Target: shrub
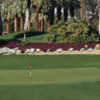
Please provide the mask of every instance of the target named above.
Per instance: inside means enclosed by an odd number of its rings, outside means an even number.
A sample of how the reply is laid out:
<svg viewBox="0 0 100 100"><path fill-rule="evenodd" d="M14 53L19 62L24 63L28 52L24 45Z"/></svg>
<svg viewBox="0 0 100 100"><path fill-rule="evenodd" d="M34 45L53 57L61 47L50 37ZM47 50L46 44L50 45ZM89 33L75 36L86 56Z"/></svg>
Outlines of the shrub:
<svg viewBox="0 0 100 100"><path fill-rule="evenodd" d="M67 21L68 22L57 24L52 26L48 29L49 35L47 36L47 40L51 42L98 42L99 40L98 36L97 31L90 26L89 26L87 22L83 20L77 20L71 19Z"/></svg>
<svg viewBox="0 0 100 100"><path fill-rule="evenodd" d="M55 35L53 34L47 34L49 35L45 35L47 36L45 37L48 42L51 41L49 42L54 42L55 40Z"/></svg>

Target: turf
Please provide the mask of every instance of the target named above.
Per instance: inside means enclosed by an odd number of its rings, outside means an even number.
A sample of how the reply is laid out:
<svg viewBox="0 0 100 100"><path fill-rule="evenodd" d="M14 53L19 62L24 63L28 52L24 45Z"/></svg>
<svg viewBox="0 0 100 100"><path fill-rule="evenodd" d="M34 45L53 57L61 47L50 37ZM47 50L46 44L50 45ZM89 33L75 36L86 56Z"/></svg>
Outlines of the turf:
<svg viewBox="0 0 100 100"><path fill-rule="evenodd" d="M42 85L40 84L70 84L84 82L99 81L100 77L100 70L98 69L93 68L89 69L88 68L84 69L82 69L78 68L79 69L63 69L57 70L59 69L42 70L32 70L32 79L28 79L28 72L25 70L1 70L0 73L0 85L18 85L16 84L21 85L19 84L26 85L35 85L33 84L37 85L36 84Z"/></svg>
<svg viewBox="0 0 100 100"><path fill-rule="evenodd" d="M24 32L10 33L8 35L0 36L0 40L3 41L10 41L15 40L20 41L18 40L23 41L24 35L25 33L26 35L27 43L30 42L34 42L32 43L37 42L48 42L46 38L46 35L49 33L43 32L38 32L32 31L28 32L26 31L22 31Z"/></svg>
<svg viewBox="0 0 100 100"><path fill-rule="evenodd" d="M54 56L47 56L49 55L43 56L18 56L12 55L14 56L0 56L0 100L100 100L100 74L100 67L99 69L100 64L99 59L100 59L100 55L78 55ZM28 73L26 67L27 63L33 64L32 65L32 79L28 79Z"/></svg>
<svg viewBox="0 0 100 100"><path fill-rule="evenodd" d="M22 85L18 86L20 85L9 86L11 85L5 86L0 86L0 99L3 100L100 100L100 82L94 82L92 83L86 83L72 84L68 85L64 84L56 85L58 84L46 85L29 85L29 86Z"/></svg>
<svg viewBox="0 0 100 100"><path fill-rule="evenodd" d="M0 99L3 100L52 100L50 99L55 100L99 100L100 98L99 91L100 93L100 70L98 69L93 68L89 69L88 68L84 69L69 69L63 70L65 69L56 70L58 69L52 70L32 70L32 79L27 79L26 75L24 71L25 70L6 70L8 71L2 70L0 72Z"/></svg>
<svg viewBox="0 0 100 100"><path fill-rule="evenodd" d="M55 68L53 69L57 68L56 69L60 68L58 69L63 68L89 68L93 67L100 68L100 55L59 55L59 56L57 55L53 56L49 55L41 56L32 56L34 55L30 56L25 55L17 56L13 55L11 56L0 56L0 69L23 69L25 68L27 64L31 64L33 69L51 69Z"/></svg>

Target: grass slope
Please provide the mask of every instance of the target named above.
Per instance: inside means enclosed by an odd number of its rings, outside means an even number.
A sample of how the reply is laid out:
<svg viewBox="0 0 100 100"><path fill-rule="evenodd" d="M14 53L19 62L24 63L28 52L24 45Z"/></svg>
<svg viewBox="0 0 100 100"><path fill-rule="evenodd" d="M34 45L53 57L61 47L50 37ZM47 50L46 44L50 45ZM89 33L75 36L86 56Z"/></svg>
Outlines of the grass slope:
<svg viewBox="0 0 100 100"><path fill-rule="evenodd" d="M23 40L24 36L25 33L26 35L27 42L47 42L46 38L45 40L46 34L49 34L47 33L43 32L45 33L41 32L37 32L33 31L28 32L26 31L22 31L24 32L10 33L8 35L0 36L0 41L5 42L19 40L17 41L22 40Z"/></svg>

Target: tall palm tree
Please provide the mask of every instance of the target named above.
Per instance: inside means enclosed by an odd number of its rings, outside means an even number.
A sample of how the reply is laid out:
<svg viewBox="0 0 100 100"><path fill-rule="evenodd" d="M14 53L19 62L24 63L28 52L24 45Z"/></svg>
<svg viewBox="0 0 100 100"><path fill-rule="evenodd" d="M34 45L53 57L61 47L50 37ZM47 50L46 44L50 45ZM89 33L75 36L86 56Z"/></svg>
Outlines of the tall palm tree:
<svg viewBox="0 0 100 100"><path fill-rule="evenodd" d="M3 26L1 14L1 4L0 7L0 35L2 35L3 30Z"/></svg>
<svg viewBox="0 0 100 100"><path fill-rule="evenodd" d="M17 1L17 6L18 10L17 8L17 14L20 19L20 31L23 31L24 29L24 17L23 17L25 14L27 6L27 2L23 0L17 0L19 1L15 0ZM15 1L14 0L14 2L15 2Z"/></svg>
<svg viewBox="0 0 100 100"><path fill-rule="evenodd" d="M98 9L99 21L99 36L100 34L100 0L98 0Z"/></svg>
<svg viewBox="0 0 100 100"><path fill-rule="evenodd" d="M66 21L69 15L69 17L74 17L75 13L75 9L81 8L80 7L80 1L78 0L56 0L58 6L62 7L63 9L64 7L63 11L64 9L63 13L64 11L64 20Z"/></svg>
<svg viewBox="0 0 100 100"><path fill-rule="evenodd" d="M28 29L29 31L30 27L30 10L31 0L24 0L24 1L26 5L26 10L25 19L24 30L27 30Z"/></svg>
<svg viewBox="0 0 100 100"><path fill-rule="evenodd" d="M12 6L11 13L11 14L14 19L14 32L17 32L18 30L18 25L17 12L18 6L16 1L14 1L12 5L10 6Z"/></svg>
<svg viewBox="0 0 100 100"><path fill-rule="evenodd" d="M80 14L81 18L84 18L84 0L81 0L80 4L81 2L80 6L81 4L81 9Z"/></svg>
<svg viewBox="0 0 100 100"><path fill-rule="evenodd" d="M10 26L11 12L11 2L8 0L5 4L5 2L2 3L1 8L1 15L4 22L6 22L6 33L7 35L10 31Z"/></svg>
<svg viewBox="0 0 100 100"><path fill-rule="evenodd" d="M34 0L36 1L32 0L32 2L31 2L36 8L36 19L37 31L39 31L39 23L40 25L39 20L39 13L42 2L42 0Z"/></svg>

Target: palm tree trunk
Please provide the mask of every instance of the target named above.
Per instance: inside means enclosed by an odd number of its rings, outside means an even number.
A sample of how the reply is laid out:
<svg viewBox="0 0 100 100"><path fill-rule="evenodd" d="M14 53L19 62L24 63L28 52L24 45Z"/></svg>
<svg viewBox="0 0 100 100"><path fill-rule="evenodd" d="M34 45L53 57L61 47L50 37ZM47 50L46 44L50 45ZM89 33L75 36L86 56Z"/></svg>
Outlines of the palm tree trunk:
<svg viewBox="0 0 100 100"><path fill-rule="evenodd" d="M58 7L57 9L57 13L58 21L61 20L61 7Z"/></svg>
<svg viewBox="0 0 100 100"><path fill-rule="evenodd" d="M100 34L100 0L98 2L98 8L99 20L99 36Z"/></svg>
<svg viewBox="0 0 100 100"><path fill-rule="evenodd" d="M28 31L32 30L31 29L31 25L29 20L28 25Z"/></svg>
<svg viewBox="0 0 100 100"><path fill-rule="evenodd" d="M26 18L25 19L24 30L27 30L28 28L29 16L29 8L27 8L26 11L26 17L25 15Z"/></svg>
<svg viewBox="0 0 100 100"><path fill-rule="evenodd" d="M41 19L39 22L39 32L41 32Z"/></svg>
<svg viewBox="0 0 100 100"><path fill-rule="evenodd" d="M81 13L80 14L81 18L84 18L84 0L81 0L81 12L80 10Z"/></svg>
<svg viewBox="0 0 100 100"><path fill-rule="evenodd" d="M4 34L3 33L3 26L1 14L0 12L0 35Z"/></svg>
<svg viewBox="0 0 100 100"><path fill-rule="evenodd" d="M64 7L64 21L67 21L68 17L68 8L66 7Z"/></svg>
<svg viewBox="0 0 100 100"><path fill-rule="evenodd" d="M18 31L18 27L17 24L18 26L18 21L16 15L14 18L14 32L17 32Z"/></svg>
<svg viewBox="0 0 100 100"><path fill-rule="evenodd" d="M10 23L7 19L6 24L6 33L7 35L10 31Z"/></svg>
<svg viewBox="0 0 100 100"><path fill-rule="evenodd" d="M48 28L49 29L51 25L50 22L50 20L49 19L47 23L48 25L47 29Z"/></svg>
<svg viewBox="0 0 100 100"><path fill-rule="evenodd" d="M70 9L68 9L68 19L72 18L71 17Z"/></svg>
<svg viewBox="0 0 100 100"><path fill-rule="evenodd" d="M40 26L39 19L39 9L40 9L37 5L36 12L36 19L37 31L39 31L39 24Z"/></svg>
<svg viewBox="0 0 100 100"><path fill-rule="evenodd" d="M41 23L40 28L40 32L43 32L44 28L44 19L42 19L40 25Z"/></svg>
<svg viewBox="0 0 100 100"><path fill-rule="evenodd" d="M23 31L24 29L24 25L23 16L20 16L20 31Z"/></svg>
<svg viewBox="0 0 100 100"><path fill-rule="evenodd" d="M72 6L70 6L70 16L73 17L74 17L74 7Z"/></svg>

